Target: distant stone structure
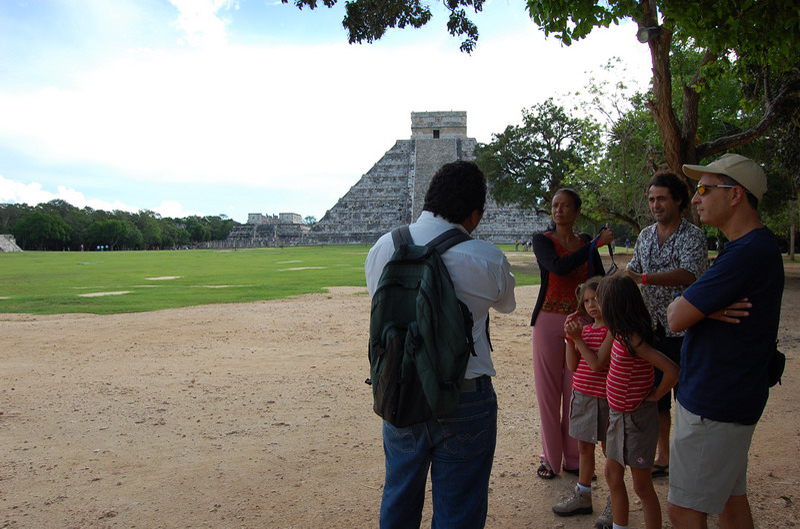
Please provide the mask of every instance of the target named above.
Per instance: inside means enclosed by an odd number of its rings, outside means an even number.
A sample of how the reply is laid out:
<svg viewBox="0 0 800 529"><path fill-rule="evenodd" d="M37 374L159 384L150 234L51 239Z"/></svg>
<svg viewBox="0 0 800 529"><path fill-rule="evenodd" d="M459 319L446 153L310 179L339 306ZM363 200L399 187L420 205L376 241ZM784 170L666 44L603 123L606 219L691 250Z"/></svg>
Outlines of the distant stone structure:
<svg viewBox="0 0 800 529"><path fill-rule="evenodd" d="M246 224L250 225L273 224L277 224L279 220L279 216L271 215L266 216L260 213L248 213L248 219Z"/></svg>
<svg viewBox="0 0 800 529"><path fill-rule="evenodd" d="M457 160L474 160L475 139L467 137L467 113L462 111L445 111L441 112L411 112L411 139L399 140L337 203L311 230L306 238L307 244L372 244L383 234L398 226L412 222L419 216L431 178L442 165ZM496 243L512 243L529 239L532 233L544 229L548 221L548 216L513 206L500 206L489 198L483 220L472 236Z"/></svg>
<svg viewBox="0 0 800 529"><path fill-rule="evenodd" d="M22 250L16 243L15 237L10 234L0 234L0 252L22 252Z"/></svg>
<svg viewBox="0 0 800 529"><path fill-rule="evenodd" d="M475 139L467 137L467 114L462 111L444 111L440 112L411 112L411 138L398 141L312 228L292 222L285 222L283 213L275 223L272 217L264 217L264 222L256 221L255 214L249 214L247 225L234 227L224 245L228 247L279 246L332 244L372 244L383 234L398 226L413 222L420 214L431 178L443 164L458 160L474 160ZM472 236L496 243L511 243L528 240L533 232L543 230L548 222L548 216L513 206L500 206L489 198L483 220Z"/></svg>
<svg viewBox="0 0 800 529"><path fill-rule="evenodd" d="M202 245L211 248L237 248L294 246L306 244L303 237L309 232L310 228L302 223L302 216L296 213L279 213L279 215L264 215L260 213L249 213L247 224L234 226L225 241L211 241Z"/></svg>

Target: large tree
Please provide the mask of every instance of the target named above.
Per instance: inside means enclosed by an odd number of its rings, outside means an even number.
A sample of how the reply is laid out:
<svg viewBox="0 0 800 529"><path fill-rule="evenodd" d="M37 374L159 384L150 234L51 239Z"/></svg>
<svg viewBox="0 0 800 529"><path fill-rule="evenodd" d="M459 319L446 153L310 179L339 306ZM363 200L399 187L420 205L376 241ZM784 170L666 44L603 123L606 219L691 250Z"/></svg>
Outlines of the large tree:
<svg viewBox="0 0 800 529"><path fill-rule="evenodd" d="M667 163L672 170L679 174L683 163L692 163L734 148L763 136L781 113L790 95L800 89L800 71L797 67L797 51L800 47L800 13L794 3L781 0L719 0L713 3L684 0L620 0L597 3L585 0L527 0L530 16L548 35L553 34L566 44L585 37L596 28L631 19L637 23L641 37L649 46L653 69L652 96L648 105L658 124ZM757 86L762 105L761 116L757 123L745 130L712 138L698 139L698 111L704 90L717 69L731 68L742 81L748 81ZM692 77L682 87L682 115L678 114L674 105L671 55L674 38L694 46L701 52Z"/></svg>
<svg viewBox="0 0 800 529"><path fill-rule="evenodd" d="M562 107L549 100L522 111L522 125L507 127L503 133L493 134L493 140L487 144L479 144L475 150L477 162L486 174L492 187L492 195L499 204L515 203L525 208L534 208L540 211L548 211L548 205L557 189L562 186L566 179L578 169L590 164L600 155L600 133L598 125L589 119L572 116Z"/></svg>

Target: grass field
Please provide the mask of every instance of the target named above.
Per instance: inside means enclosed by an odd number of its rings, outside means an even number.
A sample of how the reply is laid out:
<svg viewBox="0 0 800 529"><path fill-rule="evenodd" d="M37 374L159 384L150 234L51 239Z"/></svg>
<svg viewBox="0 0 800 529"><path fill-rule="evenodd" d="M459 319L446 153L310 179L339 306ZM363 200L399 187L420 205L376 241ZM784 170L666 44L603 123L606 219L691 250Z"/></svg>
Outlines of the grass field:
<svg viewBox="0 0 800 529"><path fill-rule="evenodd" d="M325 287L340 286L365 286L364 263L369 246L331 246L319 247L270 248L232 251L206 250L134 252L42 252L0 253L0 313L27 313L38 314L83 313L108 314L149 311L206 304L245 302L283 298L307 293L322 292ZM538 274L531 264L513 267L519 285L538 283ZM513 252L513 244L502 249Z"/></svg>

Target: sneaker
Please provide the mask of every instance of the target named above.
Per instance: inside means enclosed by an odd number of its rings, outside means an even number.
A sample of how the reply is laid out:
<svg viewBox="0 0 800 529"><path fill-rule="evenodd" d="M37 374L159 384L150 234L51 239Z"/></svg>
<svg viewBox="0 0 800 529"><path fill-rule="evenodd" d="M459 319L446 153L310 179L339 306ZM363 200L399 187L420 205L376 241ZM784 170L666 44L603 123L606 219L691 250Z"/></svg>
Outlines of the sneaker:
<svg viewBox="0 0 800 529"><path fill-rule="evenodd" d="M554 506L552 509L555 514L559 516L570 516L578 514L590 514L593 512L592 505L591 492L583 492L576 486L572 496L566 500Z"/></svg>
<svg viewBox="0 0 800 529"><path fill-rule="evenodd" d="M595 529L612 529L613 525L612 509L610 496L608 496L606 505L603 511L600 516L596 520L594 526Z"/></svg>

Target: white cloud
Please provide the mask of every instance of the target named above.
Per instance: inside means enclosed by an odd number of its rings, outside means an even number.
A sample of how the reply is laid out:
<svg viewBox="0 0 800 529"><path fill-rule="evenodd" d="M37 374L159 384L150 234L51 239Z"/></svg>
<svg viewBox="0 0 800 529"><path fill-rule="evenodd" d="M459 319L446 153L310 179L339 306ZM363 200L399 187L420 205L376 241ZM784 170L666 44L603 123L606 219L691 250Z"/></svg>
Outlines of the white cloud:
<svg viewBox="0 0 800 529"><path fill-rule="evenodd" d="M185 34L185 39L190 46L197 47L215 47L227 43L227 35L226 26L228 21L218 16L218 11L238 8L238 0L168 0L180 13L175 24L177 28Z"/></svg>
<svg viewBox="0 0 800 529"><path fill-rule="evenodd" d="M45 190L39 182L32 182L28 184L0 177L0 203L8 203L25 204L32 206L58 199L63 200L78 208L89 207L98 210L112 211L117 210L137 212L140 208L126 204L118 200L111 202L93 199L87 199L84 194L79 191L59 185L56 192Z"/></svg>
<svg viewBox="0 0 800 529"><path fill-rule="evenodd" d="M483 141L519 119L521 108L584 87L587 70L605 62L620 39L605 37L564 49L553 39L544 42L537 32L502 42L485 42L472 57L429 45L391 49L347 45L259 47L228 46L222 49L173 53L136 52L83 76L76 90L49 88L25 94L0 94L0 136L32 154L43 155L57 163L95 163L143 181L204 182L230 181L264 187L329 190L332 178L345 176L352 182L399 139L410 137L410 112L428 110L468 110L470 134ZM512 55L508 50L526 50Z"/></svg>
<svg viewBox="0 0 800 529"><path fill-rule="evenodd" d="M227 45L227 25L221 13L239 7L235 0L169 0L178 12L175 23L191 46L176 50L135 47L87 70L76 69L68 81L22 92L0 90L0 146L50 167L92 167L91 173L137 182L140 187L156 182L186 185L186 194L201 193L205 184L229 183L276 193L281 190L300 191L307 194L309 203L324 195L329 207L398 140L410 137L410 112L432 110L467 110L468 134L482 141L520 119L521 108L585 87L587 70L597 68L613 55L621 55L643 81L649 79L647 47L639 45L632 29L615 27L594 32L587 41L565 48L530 25L528 30L505 37L482 40L472 57L457 51L457 41L441 30L433 40L405 46L376 45L350 46L343 41L324 45ZM155 210L165 216L186 216L180 203L164 202ZM76 193L75 200L87 201L80 192L65 187L49 195ZM32 194L38 184L16 184ZM305 204L285 208L300 210ZM112 206L97 209L126 209Z"/></svg>
<svg viewBox="0 0 800 529"><path fill-rule="evenodd" d="M173 200L169 200L165 201L162 201L160 205L152 210L164 217L183 218L190 216L197 215L197 213L187 210L183 206L179 201Z"/></svg>

